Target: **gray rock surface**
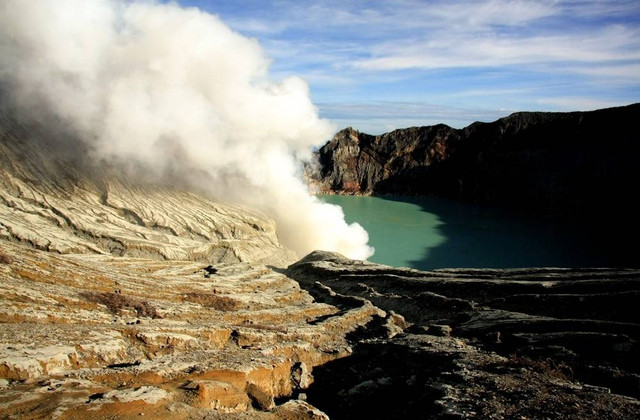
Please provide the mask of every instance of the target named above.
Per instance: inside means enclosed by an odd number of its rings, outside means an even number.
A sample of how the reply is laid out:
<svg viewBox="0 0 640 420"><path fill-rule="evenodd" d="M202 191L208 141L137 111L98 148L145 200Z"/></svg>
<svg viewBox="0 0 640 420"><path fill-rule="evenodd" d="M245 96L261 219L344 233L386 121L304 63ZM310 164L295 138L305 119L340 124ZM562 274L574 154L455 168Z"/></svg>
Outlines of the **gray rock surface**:
<svg viewBox="0 0 640 420"><path fill-rule="evenodd" d="M636 312L640 291L640 270L578 269L539 268L514 270L438 270L426 272L395 268L347 259L335 253L315 252L289 267L287 273L315 298L345 310L371 304L404 319L400 332L390 329L386 320L376 319L349 336L353 346L353 355L327 364L314 370L315 382L307 392L308 401L334 418L361 416L376 418L547 418L562 419L585 418L635 419L640 415L640 366L637 356L640 352L640 323Z"/></svg>

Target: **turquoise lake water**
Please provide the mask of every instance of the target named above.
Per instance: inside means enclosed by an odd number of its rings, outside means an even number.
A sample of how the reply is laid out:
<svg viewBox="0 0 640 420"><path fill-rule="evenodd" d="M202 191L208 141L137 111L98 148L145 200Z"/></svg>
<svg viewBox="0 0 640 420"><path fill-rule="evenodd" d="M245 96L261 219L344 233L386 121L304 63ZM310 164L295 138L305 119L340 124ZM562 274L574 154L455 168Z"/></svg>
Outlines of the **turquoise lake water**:
<svg viewBox="0 0 640 420"><path fill-rule="evenodd" d="M557 267L591 267L617 265L607 254L606 245L590 237L588 232L549 223L537 222L502 211L440 198L424 197L366 197L335 195L320 195L323 201L342 206L348 223L357 222L366 229L370 237L370 243L377 251L370 261L399 267L426 269L460 267L495 268L552 266Z"/></svg>

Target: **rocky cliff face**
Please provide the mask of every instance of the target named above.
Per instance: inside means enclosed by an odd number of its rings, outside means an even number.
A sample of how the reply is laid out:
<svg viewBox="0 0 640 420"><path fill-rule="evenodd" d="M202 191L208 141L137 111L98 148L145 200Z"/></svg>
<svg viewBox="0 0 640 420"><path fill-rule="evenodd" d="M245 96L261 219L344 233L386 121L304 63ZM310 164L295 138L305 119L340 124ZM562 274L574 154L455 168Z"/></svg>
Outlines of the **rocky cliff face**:
<svg viewBox="0 0 640 420"><path fill-rule="evenodd" d="M529 213L560 219L585 220L595 216L634 216L638 209L631 192L637 190L636 158L640 149L640 104L589 112L559 113L517 113L491 123L475 123L461 130L442 125L403 129L377 136L366 135L350 128L341 131L318 151L319 170L310 174L310 181L319 191L354 194L437 194L482 203L505 206Z"/></svg>

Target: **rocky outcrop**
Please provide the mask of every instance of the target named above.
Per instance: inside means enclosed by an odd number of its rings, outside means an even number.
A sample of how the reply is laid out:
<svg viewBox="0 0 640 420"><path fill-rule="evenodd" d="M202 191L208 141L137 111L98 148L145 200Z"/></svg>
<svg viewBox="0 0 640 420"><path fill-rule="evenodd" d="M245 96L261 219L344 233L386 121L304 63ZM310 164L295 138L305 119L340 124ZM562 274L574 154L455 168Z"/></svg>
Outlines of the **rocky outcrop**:
<svg viewBox="0 0 640 420"><path fill-rule="evenodd" d="M348 336L353 344L352 356L325 364L314 371L315 382L308 390L308 401L336 419L360 417L383 418L551 418L558 419L591 418L632 419L640 416L640 365L638 361L640 326L636 313L637 298L640 294L640 270L593 269L443 270L423 272L349 260L337 254L316 251L289 267L286 274L295 279L319 301L324 301L345 310L372 304L392 315L386 319L376 319Z"/></svg>
<svg viewBox="0 0 640 420"><path fill-rule="evenodd" d="M4 241L0 245L0 253L11 257L0 265L0 294L3 303L0 309L0 408L5 418L93 418L137 416L141 413L154 418L216 418L226 413L240 413L259 418L323 418L320 412L296 400L312 384L314 367L351 354L351 347L345 335L386 313L370 304L343 311L334 306L316 301L292 279L259 263L217 263L215 274L207 274L202 263L182 260L169 261L98 254L58 254Z"/></svg>
<svg viewBox="0 0 640 420"><path fill-rule="evenodd" d="M416 195L435 194L481 203L504 206L523 212L561 220L588 220L594 217L612 217L633 220L639 208L631 192L637 189L636 162L640 146L640 129L637 122L640 117L640 103L624 107L588 112L558 113L520 112L490 123L474 123L463 129L454 129L445 125L440 125L402 129L378 136L367 135L350 128L341 131L317 152L319 168L308 173L309 181L318 191L331 193Z"/></svg>

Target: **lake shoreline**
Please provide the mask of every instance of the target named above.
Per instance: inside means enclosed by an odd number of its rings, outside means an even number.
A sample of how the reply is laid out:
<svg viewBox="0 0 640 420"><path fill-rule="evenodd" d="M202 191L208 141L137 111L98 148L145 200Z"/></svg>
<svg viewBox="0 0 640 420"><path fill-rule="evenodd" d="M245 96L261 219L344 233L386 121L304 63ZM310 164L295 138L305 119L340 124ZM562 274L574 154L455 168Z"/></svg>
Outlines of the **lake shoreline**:
<svg viewBox="0 0 640 420"><path fill-rule="evenodd" d="M506 209L462 202L456 199L433 196L318 194L320 200L341 206L348 223L358 222L369 232L371 245L377 249L370 261L397 267L405 267L427 270L442 268L468 268L583 267L635 267L632 257L614 247L598 229L585 229L582 225L543 220L511 212Z"/></svg>

